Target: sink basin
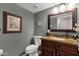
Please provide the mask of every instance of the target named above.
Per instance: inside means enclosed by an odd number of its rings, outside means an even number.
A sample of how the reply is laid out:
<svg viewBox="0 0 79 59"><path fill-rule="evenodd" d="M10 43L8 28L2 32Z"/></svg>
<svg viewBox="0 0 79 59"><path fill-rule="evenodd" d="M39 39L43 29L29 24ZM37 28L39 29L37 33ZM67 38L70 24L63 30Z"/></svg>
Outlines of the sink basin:
<svg viewBox="0 0 79 59"><path fill-rule="evenodd" d="M66 39L60 38L53 38L51 39L60 40L64 40Z"/></svg>

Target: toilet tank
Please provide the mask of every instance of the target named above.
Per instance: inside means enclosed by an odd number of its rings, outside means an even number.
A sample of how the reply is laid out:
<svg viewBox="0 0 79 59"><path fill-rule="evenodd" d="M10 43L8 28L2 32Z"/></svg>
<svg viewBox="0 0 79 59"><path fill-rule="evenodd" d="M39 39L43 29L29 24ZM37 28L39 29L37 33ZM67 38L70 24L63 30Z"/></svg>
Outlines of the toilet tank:
<svg viewBox="0 0 79 59"><path fill-rule="evenodd" d="M36 45L41 45L41 39L39 39L43 37L41 36L34 36L34 41Z"/></svg>

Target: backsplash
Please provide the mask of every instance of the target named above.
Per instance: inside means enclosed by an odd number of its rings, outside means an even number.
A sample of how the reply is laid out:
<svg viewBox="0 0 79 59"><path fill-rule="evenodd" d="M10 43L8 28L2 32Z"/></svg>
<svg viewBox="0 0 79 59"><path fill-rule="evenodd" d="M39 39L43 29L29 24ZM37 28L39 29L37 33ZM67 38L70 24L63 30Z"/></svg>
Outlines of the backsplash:
<svg viewBox="0 0 79 59"><path fill-rule="evenodd" d="M78 37L74 35L76 34L74 32L72 35L66 32L67 33L62 33L54 32L50 32L45 34L47 35L45 36L53 36L58 37L62 38L60 37L66 38L70 38L77 39L74 37Z"/></svg>

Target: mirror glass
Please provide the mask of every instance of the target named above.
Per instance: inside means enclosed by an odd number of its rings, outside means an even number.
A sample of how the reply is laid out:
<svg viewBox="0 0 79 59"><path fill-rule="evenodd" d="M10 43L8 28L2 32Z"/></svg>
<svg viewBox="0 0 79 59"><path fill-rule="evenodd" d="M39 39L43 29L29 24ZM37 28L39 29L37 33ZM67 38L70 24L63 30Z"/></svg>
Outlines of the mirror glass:
<svg viewBox="0 0 79 59"><path fill-rule="evenodd" d="M62 15L51 16L50 19L50 29L72 29L72 13L70 12L71 13L60 14Z"/></svg>
<svg viewBox="0 0 79 59"><path fill-rule="evenodd" d="M58 14L49 14L48 17L48 29L58 31L59 30L64 31L62 30L67 31L72 31L75 23L76 23L77 19L76 15L77 17L75 10L74 11L70 11Z"/></svg>

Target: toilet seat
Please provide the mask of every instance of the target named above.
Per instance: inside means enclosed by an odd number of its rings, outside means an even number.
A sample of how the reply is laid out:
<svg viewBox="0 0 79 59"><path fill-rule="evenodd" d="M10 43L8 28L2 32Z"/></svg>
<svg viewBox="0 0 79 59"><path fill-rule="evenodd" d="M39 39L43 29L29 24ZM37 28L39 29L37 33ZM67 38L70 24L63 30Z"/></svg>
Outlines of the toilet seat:
<svg viewBox="0 0 79 59"><path fill-rule="evenodd" d="M36 50L38 47L38 45L37 45L31 44L33 45L30 45L26 47L26 51Z"/></svg>

